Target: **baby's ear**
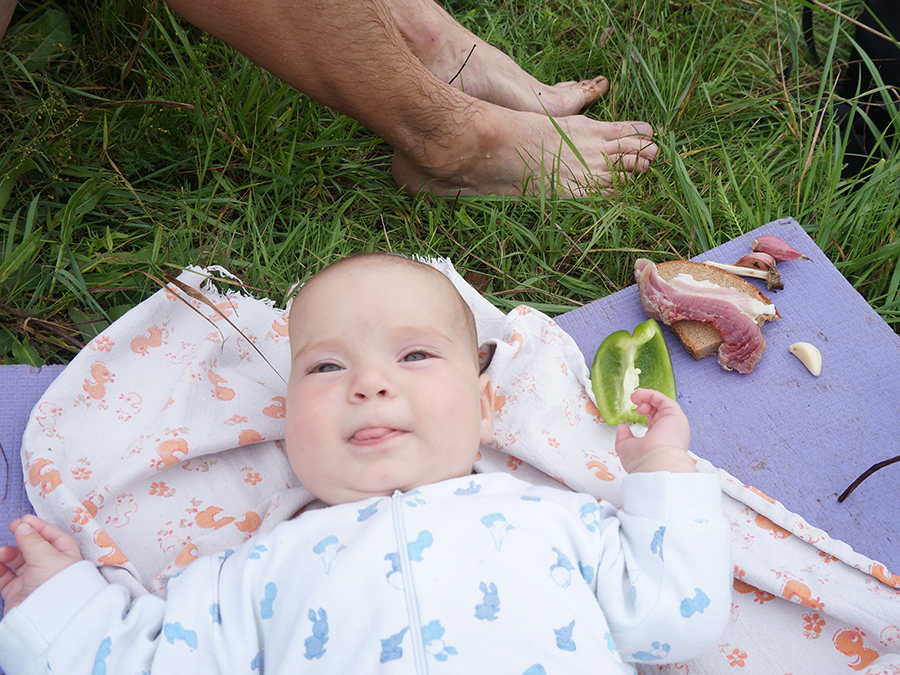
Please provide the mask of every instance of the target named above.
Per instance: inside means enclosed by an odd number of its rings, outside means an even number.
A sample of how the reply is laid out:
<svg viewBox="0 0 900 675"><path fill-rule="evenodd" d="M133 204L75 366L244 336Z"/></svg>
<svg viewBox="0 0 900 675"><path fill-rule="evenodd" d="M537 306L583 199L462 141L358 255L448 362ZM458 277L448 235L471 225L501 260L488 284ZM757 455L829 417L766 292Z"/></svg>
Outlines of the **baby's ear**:
<svg viewBox="0 0 900 675"><path fill-rule="evenodd" d="M479 368L479 373L482 374L486 371L491 364L496 348L496 342L489 342L479 346L478 352Z"/></svg>
<svg viewBox="0 0 900 675"><path fill-rule="evenodd" d="M479 375L479 390L481 405L481 443L486 444L490 442L493 438L494 397L492 384L490 376L486 374Z"/></svg>

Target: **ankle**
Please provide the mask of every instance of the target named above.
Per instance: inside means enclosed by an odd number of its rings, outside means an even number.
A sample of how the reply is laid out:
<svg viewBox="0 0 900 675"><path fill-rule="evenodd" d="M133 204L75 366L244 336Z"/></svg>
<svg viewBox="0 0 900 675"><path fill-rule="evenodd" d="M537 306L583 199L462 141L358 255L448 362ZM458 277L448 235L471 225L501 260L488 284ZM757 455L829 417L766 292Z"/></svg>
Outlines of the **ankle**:
<svg viewBox="0 0 900 675"><path fill-rule="evenodd" d="M404 0L395 0L390 4L397 27L410 49L429 70L444 82L448 82L463 64L469 51L478 40L461 26L439 6L431 2L408 2Z"/></svg>
<svg viewBox="0 0 900 675"><path fill-rule="evenodd" d="M416 153L414 159L421 166L438 175L444 174L448 177L466 173L481 166L495 155L503 145L507 132L508 120L498 119L495 106L471 97L459 91L458 96L465 99L466 107L457 109L452 135L444 135L440 142L420 145L421 152Z"/></svg>

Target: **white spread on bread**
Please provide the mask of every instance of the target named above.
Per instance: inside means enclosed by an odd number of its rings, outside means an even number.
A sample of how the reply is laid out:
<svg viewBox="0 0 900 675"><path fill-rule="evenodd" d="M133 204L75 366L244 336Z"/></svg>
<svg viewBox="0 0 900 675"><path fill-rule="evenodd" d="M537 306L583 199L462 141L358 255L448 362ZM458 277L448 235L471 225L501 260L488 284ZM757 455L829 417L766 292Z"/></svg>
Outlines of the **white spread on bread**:
<svg viewBox="0 0 900 675"><path fill-rule="evenodd" d="M681 271L669 281L670 284L681 285L686 289L696 288L701 289L716 289L716 292L724 291L729 298L733 300L736 307L756 322L760 316L776 316L776 310L773 304L764 303L757 299L734 289L727 289L709 280L699 280L687 273Z"/></svg>

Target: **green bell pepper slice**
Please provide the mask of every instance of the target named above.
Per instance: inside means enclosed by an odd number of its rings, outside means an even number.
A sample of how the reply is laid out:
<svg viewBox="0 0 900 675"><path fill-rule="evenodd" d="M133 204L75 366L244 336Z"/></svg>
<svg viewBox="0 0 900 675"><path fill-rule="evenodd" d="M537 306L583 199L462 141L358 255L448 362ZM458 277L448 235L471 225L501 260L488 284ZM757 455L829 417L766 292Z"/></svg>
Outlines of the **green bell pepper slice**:
<svg viewBox="0 0 900 675"><path fill-rule="evenodd" d="M624 330L616 331L604 339L596 352L591 369L592 387L600 414L607 424L616 425L624 422L647 424L646 416L636 414L636 407L630 400L631 395L638 387L658 390L671 398L676 399L676 387L671 358L662 331L655 320L649 319L635 327L633 335Z"/></svg>

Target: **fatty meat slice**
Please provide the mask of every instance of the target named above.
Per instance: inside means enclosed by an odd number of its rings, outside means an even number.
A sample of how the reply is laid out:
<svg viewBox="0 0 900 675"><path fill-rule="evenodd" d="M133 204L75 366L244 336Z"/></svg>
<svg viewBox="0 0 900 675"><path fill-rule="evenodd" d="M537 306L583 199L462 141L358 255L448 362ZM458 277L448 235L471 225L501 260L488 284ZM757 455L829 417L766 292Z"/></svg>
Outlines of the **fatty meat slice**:
<svg viewBox="0 0 900 675"><path fill-rule="evenodd" d="M723 341L718 350L718 361L724 368L746 374L752 371L766 349L766 343L755 317L742 310L747 307L747 295L736 290L707 284L668 282L661 278L654 263L646 259L638 259L635 263L635 276L638 284L643 307L647 315L668 325L681 320L694 320L711 322L722 335Z"/></svg>

